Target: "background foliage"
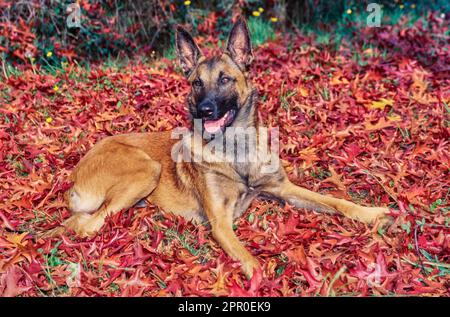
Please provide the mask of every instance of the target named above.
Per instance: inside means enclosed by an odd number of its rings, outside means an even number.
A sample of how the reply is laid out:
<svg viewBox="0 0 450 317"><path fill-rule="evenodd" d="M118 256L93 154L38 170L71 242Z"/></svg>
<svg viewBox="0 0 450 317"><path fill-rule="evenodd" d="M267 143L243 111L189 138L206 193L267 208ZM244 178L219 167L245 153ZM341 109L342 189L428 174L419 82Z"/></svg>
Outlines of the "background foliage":
<svg viewBox="0 0 450 317"><path fill-rule="evenodd" d="M173 57L172 41L174 24L186 24L196 34L210 34L209 40L214 39L223 40L230 27L232 18L239 14L248 16L255 43L260 44L273 37L275 31L307 32L315 34L322 43L340 45L343 37L351 37L365 21L367 1L343 0L332 1L318 0L293 1L289 0L258 0L168 1L148 0L144 1L122 0L77 0L81 11L80 27L69 28L66 23L69 13L67 9L74 0L0 0L0 52L5 60L13 62L42 64L44 67L55 66L74 59L85 62L91 60L110 58L121 58L137 52L143 52L150 56L154 54ZM407 14L411 15L410 23L430 11L448 12L449 4L444 0L437 0L410 2L380 0L376 2L383 6L385 23L395 24L402 15ZM49 52L53 52L51 58L45 55Z"/></svg>

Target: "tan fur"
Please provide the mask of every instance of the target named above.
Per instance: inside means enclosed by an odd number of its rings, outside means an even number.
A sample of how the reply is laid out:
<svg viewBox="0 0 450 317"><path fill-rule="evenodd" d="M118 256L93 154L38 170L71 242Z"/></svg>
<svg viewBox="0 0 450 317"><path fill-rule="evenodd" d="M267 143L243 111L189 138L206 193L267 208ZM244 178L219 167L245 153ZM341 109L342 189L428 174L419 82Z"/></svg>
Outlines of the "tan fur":
<svg viewBox="0 0 450 317"><path fill-rule="evenodd" d="M104 225L105 217L132 206L141 199L145 198L164 210L199 222L206 220L211 226L213 237L231 257L241 262L243 271L250 277L259 266L258 260L252 256L240 242L232 229L233 219L241 215L247 208L253 199L259 195L275 197L301 208L308 208L324 212L338 212L353 219L368 223L385 215L388 208L364 207L345 200L312 192L291 183L282 168L269 175L261 173L261 162L234 163L174 162L171 156L172 146L179 140L172 140L170 132L129 134L107 137L94 146L78 164L71 175L74 186L67 193L66 197L69 208L73 211L73 215L63 223L64 227L71 229L81 236L88 236L96 233ZM200 76L209 85L213 85L219 73L223 72L235 78L236 82L229 88L238 94L240 102L240 111L232 126L257 126L256 107L253 99L254 93L244 70L240 69L228 54L223 54L215 63L212 68L205 64L208 60L201 56L189 77L191 81ZM49 236L62 233L64 229L59 227L45 235ZM191 138L199 138L198 134L192 133ZM189 98L195 99L194 92ZM185 65L192 65L192 60Z"/></svg>

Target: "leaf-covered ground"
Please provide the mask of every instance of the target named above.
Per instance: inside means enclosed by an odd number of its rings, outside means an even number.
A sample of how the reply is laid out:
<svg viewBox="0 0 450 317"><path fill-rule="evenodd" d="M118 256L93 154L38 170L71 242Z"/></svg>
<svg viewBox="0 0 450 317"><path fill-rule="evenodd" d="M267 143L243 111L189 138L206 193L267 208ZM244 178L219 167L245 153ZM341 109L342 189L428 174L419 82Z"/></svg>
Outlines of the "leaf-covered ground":
<svg viewBox="0 0 450 317"><path fill-rule="evenodd" d="M164 213L155 206L129 209L109 219L101 232L91 239L84 239L68 234L60 239L36 240L35 233L57 225L70 214L63 201L68 175L83 155L104 136L128 132L168 130L188 123L184 100L189 88L172 61L163 59L149 63L136 62L123 67L94 65L88 70L71 63L54 76L31 67L0 81L0 296L191 296L252 295L256 296L399 295L448 295L450 287L449 183L449 105L450 99L448 22L430 14L426 23L402 21L400 26L361 30L352 45L345 45L336 53L307 37L300 36L267 43L257 49L251 75L260 94L259 113L264 124L280 127L281 155L292 181L310 189L366 204L392 207L392 221L386 226L370 226L338 216L329 216L264 201L256 201L236 224L237 236L263 265L263 275L256 275L249 281L242 275L238 263L229 258L212 238L207 228Z"/></svg>

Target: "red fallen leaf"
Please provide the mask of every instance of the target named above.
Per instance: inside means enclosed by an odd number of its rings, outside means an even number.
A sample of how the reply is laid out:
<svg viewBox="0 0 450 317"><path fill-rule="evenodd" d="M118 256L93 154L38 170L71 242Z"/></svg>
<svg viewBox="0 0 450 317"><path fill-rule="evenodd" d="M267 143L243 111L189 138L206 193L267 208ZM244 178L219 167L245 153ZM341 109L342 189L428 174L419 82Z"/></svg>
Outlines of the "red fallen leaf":
<svg viewBox="0 0 450 317"><path fill-rule="evenodd" d="M155 235L155 237L152 244L152 248L154 248L156 250L164 237L164 232L160 231L157 231Z"/></svg>
<svg viewBox="0 0 450 317"><path fill-rule="evenodd" d="M6 237L6 239L12 246L24 248L28 243L29 242L25 239L24 238L29 234L28 232L24 232L20 234L10 233L9 235L7 232Z"/></svg>
<svg viewBox="0 0 450 317"><path fill-rule="evenodd" d="M148 277L143 273L141 269L137 269L130 278L124 278L115 281L115 284L122 286L123 290L120 296L127 297L141 297L146 288L154 286L154 284L149 282Z"/></svg>
<svg viewBox="0 0 450 317"><path fill-rule="evenodd" d="M236 283L237 282L233 280L230 286L228 287L230 292L230 296L233 297L253 297L258 296L257 292L262 281L262 270L258 269L259 270L255 270L253 275L249 282L247 283L248 289L243 288Z"/></svg>
<svg viewBox="0 0 450 317"><path fill-rule="evenodd" d="M3 227L13 231L15 230L14 226L10 223L8 219L1 210L0 212L0 217L2 221L2 225Z"/></svg>
<svg viewBox="0 0 450 317"><path fill-rule="evenodd" d="M198 258L198 257L189 253L189 251L185 249L180 249L175 252L175 258L178 259L183 262L189 266L192 266L193 262L199 259Z"/></svg>
<svg viewBox="0 0 450 317"><path fill-rule="evenodd" d="M297 272L301 273L306 280L308 284L309 287L307 291L310 293L315 292L321 284L321 282L315 279L313 275L308 271L306 270L298 269Z"/></svg>
<svg viewBox="0 0 450 317"><path fill-rule="evenodd" d="M346 146L345 147L345 152L347 153L349 162L353 161L358 155L364 152L364 148L363 150L356 142L354 142Z"/></svg>
<svg viewBox="0 0 450 317"><path fill-rule="evenodd" d="M148 259L153 255L141 246L143 245L136 243L134 245L134 254L135 254L134 258L142 261L142 262Z"/></svg>
<svg viewBox="0 0 450 317"><path fill-rule="evenodd" d="M167 292L169 292L175 295L176 296L180 296L180 293L183 289L183 285L181 280L174 280L172 279L166 283L167 285L164 291Z"/></svg>
<svg viewBox="0 0 450 317"><path fill-rule="evenodd" d="M416 200L416 196L421 196L425 194L426 192L425 188L421 187L416 184L415 183L405 194L405 195L409 202L410 202L414 203Z"/></svg>
<svg viewBox="0 0 450 317"><path fill-rule="evenodd" d="M4 263L0 263L0 270L4 271L5 270L6 270L12 266L23 261L23 256L22 258L21 253L16 250L13 250L14 253L8 258L5 258L4 261L1 261Z"/></svg>
<svg viewBox="0 0 450 317"><path fill-rule="evenodd" d="M406 210L404 203L400 200L398 200L398 204L400 213L403 214L407 214L410 212Z"/></svg>
<svg viewBox="0 0 450 317"><path fill-rule="evenodd" d="M312 277L317 280L321 280L322 279L321 274L321 268L319 264L319 263L314 262L310 257L307 257L306 260L307 264L307 268Z"/></svg>
<svg viewBox="0 0 450 317"><path fill-rule="evenodd" d="M330 233L332 234L328 234L328 237L334 238L337 240L334 240L336 242L331 242L332 240L330 240L330 242L337 245L342 245L348 243L354 242L354 238L352 237L348 237L335 233Z"/></svg>
<svg viewBox="0 0 450 317"><path fill-rule="evenodd" d="M338 174L332 166L329 166L329 169L331 173L331 176L323 180L323 182L330 182L334 184L338 187L339 190L344 191L346 187L344 183L341 180Z"/></svg>
<svg viewBox="0 0 450 317"><path fill-rule="evenodd" d="M23 286L23 282L21 283L20 281L24 276L20 268L16 266L12 266L4 273L0 275L0 296L5 297L14 297L22 294L32 288L32 286Z"/></svg>
<svg viewBox="0 0 450 317"><path fill-rule="evenodd" d="M316 156L317 149L315 148L309 147L299 151L298 156L298 157L304 161L304 166L307 167L313 166L314 162L318 161L319 159L317 155Z"/></svg>
<svg viewBox="0 0 450 317"><path fill-rule="evenodd" d="M298 232L296 228L297 225L299 220L297 215L293 213L290 213L287 220L284 222L279 223L277 233L281 236L289 235L291 234L295 234Z"/></svg>
<svg viewBox="0 0 450 317"><path fill-rule="evenodd" d="M28 274L34 274L42 272L43 269L41 263L34 259L29 265L26 265L24 269L25 269Z"/></svg>
<svg viewBox="0 0 450 317"><path fill-rule="evenodd" d="M206 243L207 232L205 231L204 226L199 226L198 229L197 233L198 243L200 245L204 245L202 244Z"/></svg>
<svg viewBox="0 0 450 317"><path fill-rule="evenodd" d="M335 265L337 261L338 258L342 256L342 253L338 252L337 253L324 255L322 258L322 259L326 260L324 259L329 259L333 265Z"/></svg>
<svg viewBox="0 0 450 317"><path fill-rule="evenodd" d="M411 280L406 283L402 281L398 282L395 288L395 292L399 294L406 294L421 295L430 294L439 295L443 296L446 292L445 290L441 290L441 284L431 281L427 279L423 281L416 279Z"/></svg>
<svg viewBox="0 0 450 317"><path fill-rule="evenodd" d="M216 296L221 296L226 295L228 294L225 283L226 275L223 270L224 268L224 264L222 263L218 263L217 267L213 271L216 275L216 280L211 286L211 293Z"/></svg>
<svg viewBox="0 0 450 317"><path fill-rule="evenodd" d="M33 169L33 165L29 160L25 159L22 160L23 166L24 166L26 171L29 172L31 172Z"/></svg>
<svg viewBox="0 0 450 317"><path fill-rule="evenodd" d="M388 127L392 127L395 126L395 125L393 121L387 120L383 117L375 124L373 124L369 122L366 121L365 125L364 125L366 130L369 131L374 131L383 129Z"/></svg>
<svg viewBox="0 0 450 317"><path fill-rule="evenodd" d="M304 266L306 263L306 254L303 245L298 246L298 247L285 251L285 253L289 259L289 260L294 262L300 265L300 266Z"/></svg>

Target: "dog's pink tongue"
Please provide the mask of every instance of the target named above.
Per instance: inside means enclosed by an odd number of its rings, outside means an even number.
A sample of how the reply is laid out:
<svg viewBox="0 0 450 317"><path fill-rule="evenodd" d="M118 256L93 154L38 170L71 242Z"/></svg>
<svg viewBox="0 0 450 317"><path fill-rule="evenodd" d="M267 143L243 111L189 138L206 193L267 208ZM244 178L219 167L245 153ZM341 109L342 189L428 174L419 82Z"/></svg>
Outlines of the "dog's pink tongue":
<svg viewBox="0 0 450 317"><path fill-rule="evenodd" d="M205 121L204 123L204 127L207 132L211 134L214 134L220 131L220 130L225 124L225 122L228 117L228 113L221 118L217 120Z"/></svg>

